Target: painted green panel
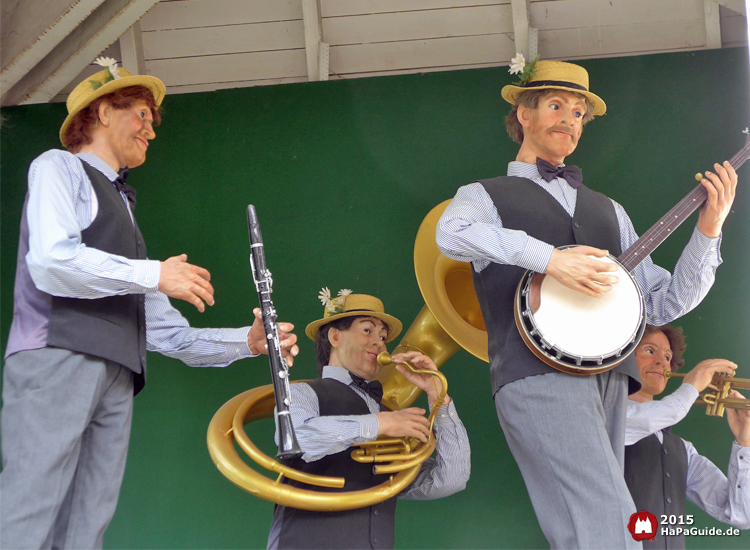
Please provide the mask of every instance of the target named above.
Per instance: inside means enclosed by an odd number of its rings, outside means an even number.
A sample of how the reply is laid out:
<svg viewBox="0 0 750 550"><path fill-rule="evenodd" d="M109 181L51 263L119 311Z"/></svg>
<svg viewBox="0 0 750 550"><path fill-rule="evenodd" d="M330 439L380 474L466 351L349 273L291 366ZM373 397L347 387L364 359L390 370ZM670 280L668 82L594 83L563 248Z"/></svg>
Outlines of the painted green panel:
<svg viewBox="0 0 750 550"><path fill-rule="evenodd" d="M384 300L387 310L409 324L423 304L413 272L413 241L422 218L436 204L452 196L460 185L502 174L518 150L505 133L503 118L508 111L499 90L514 78L501 68L275 86L166 97L164 118L144 167L132 171L131 180L139 192L138 218L152 258L162 259L185 252L190 261L211 270L217 304L202 315L185 303L174 304L197 326L240 326L248 322L257 299L250 277L245 209L248 203L256 204L275 285L273 297L282 319L293 322L303 339L304 326L322 313L316 296L321 287L376 294ZM740 131L750 123L750 90L746 49L730 49L581 62L591 73L592 89L608 103L608 114L588 125L578 150L568 161L582 167L588 185L611 196L626 207L638 232L644 231L696 185L692 175L733 154L744 143ZM129 459L118 510L104 541L106 548L264 548L273 507L229 484L212 464L205 445L205 431L214 412L228 399L246 389L271 382L266 359L246 359L226 369L190 369L174 360L151 354L148 387L137 399ZM541 548L546 546L518 471L495 417L486 365L462 350L443 367L472 444L472 478L465 492L436 502L401 502L397 522L397 548ZM747 281L750 196L742 187L724 232L722 254L725 259L712 292L698 308L679 321L689 337L688 366L708 357L726 357L740 364L739 376L750 378L745 359L750 303L741 285ZM3 108L2 168L1 335L4 348L12 316L12 290L18 231L28 165L41 151L58 146L57 133L65 112L62 104ZM724 470L732 437L724 420L708 419L697 409L676 430ZM694 217L654 254L656 262L671 270L694 225ZM313 345L305 339L292 373L295 380L315 376ZM745 548L741 538L690 538L688 548ZM272 454L270 423L250 427L253 438ZM698 527L721 525L693 507ZM744 167L740 174L746 184L750 171Z"/></svg>

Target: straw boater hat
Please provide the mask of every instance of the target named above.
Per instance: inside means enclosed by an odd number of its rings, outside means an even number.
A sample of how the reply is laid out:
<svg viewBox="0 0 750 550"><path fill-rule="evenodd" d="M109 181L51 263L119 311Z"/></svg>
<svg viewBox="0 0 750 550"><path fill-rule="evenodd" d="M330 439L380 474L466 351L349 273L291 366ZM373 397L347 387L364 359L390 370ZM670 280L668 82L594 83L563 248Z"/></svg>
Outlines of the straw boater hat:
<svg viewBox="0 0 750 550"><path fill-rule="evenodd" d="M109 67L87 78L76 86L69 95L67 101L68 114L60 130L60 139L64 147L68 147L65 141L65 134L77 114L99 98L123 88L134 86L144 86L152 91L156 105L160 106L165 96L166 90L164 83L154 76L133 75L122 67L118 68L114 65L115 70L111 73ZM97 63L101 64L98 58Z"/></svg>
<svg viewBox="0 0 750 550"><path fill-rule="evenodd" d="M587 71L578 65L557 61L541 60L536 63L536 74L521 86L513 85L506 85L501 92L502 97L508 102L515 105L517 98L522 92L533 89L558 89L574 93L578 93L587 97L594 107L593 113L596 117L606 113L606 104L601 98L589 91L589 79Z"/></svg>
<svg viewBox="0 0 750 550"><path fill-rule="evenodd" d="M336 298L331 298L329 290L325 288L320 294L320 298L324 305L324 317L309 324L305 331L308 337L314 341L320 327L340 318L356 316L376 317L388 325L389 330L387 340L389 342L396 338L402 329L402 323L394 317L385 313L382 301L373 296L361 294L351 294L351 291L341 290Z"/></svg>

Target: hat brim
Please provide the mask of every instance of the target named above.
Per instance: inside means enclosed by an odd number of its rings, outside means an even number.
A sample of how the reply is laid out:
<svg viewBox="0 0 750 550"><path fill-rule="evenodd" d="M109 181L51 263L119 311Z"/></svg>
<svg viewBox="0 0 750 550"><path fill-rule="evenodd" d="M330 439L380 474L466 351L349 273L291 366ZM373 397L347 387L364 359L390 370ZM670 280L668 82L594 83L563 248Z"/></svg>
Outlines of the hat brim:
<svg viewBox="0 0 750 550"><path fill-rule="evenodd" d="M161 105L166 93L166 88L163 82L159 79L155 77L146 75L132 75L113 80L104 84L90 95L87 102L76 107L73 111L69 113L62 125L60 132L60 140L63 146L67 147L64 138L66 132L72 122L78 113L87 107L95 100L103 96L124 88L135 86L143 86L149 89L152 93L157 107Z"/></svg>
<svg viewBox="0 0 750 550"><path fill-rule="evenodd" d="M363 310L354 310L330 316L313 322L308 325L305 330L306 335L314 342L319 328L331 322L341 318L357 316L364 317L374 317L379 319L388 325L389 331L386 343L390 342L400 334L403 328L402 323L394 317L385 313Z"/></svg>
<svg viewBox="0 0 750 550"><path fill-rule="evenodd" d="M517 99L520 94L526 91L535 90L558 89L572 93L580 94L588 98L593 106L593 116L600 116L606 114L606 103L598 96L591 92L578 89L555 85L543 86L539 86L532 88L526 88L514 85L505 85L501 91L501 96L510 104L515 105Z"/></svg>

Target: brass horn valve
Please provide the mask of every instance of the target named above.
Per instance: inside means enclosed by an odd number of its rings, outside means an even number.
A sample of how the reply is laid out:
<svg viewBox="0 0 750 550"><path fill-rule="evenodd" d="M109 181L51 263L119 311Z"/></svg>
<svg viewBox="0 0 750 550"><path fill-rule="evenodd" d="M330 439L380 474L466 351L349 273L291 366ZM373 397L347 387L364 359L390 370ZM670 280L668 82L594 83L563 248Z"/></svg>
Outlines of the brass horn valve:
<svg viewBox="0 0 750 550"><path fill-rule="evenodd" d="M359 449L354 450L351 455L354 460L361 463L376 463L372 470L376 474L387 474L399 472L418 465L431 456L435 448L436 441L433 429L434 421L439 409L444 403L447 392L447 380L441 372L428 369L418 369L408 362L402 362L406 369L415 374L433 376L438 396L433 406L429 419L431 432L428 441L424 443L415 438L379 438L373 441L358 445ZM381 352L376 359L382 368L395 363L388 352ZM440 380L442 387L438 386L437 380ZM384 406L388 406L385 401Z"/></svg>
<svg viewBox="0 0 750 550"><path fill-rule="evenodd" d="M750 410L750 400L733 398L728 396L731 389L750 389L750 379L735 378L731 375L720 373L716 373L712 380L712 388L700 395L694 404L706 406L706 414L710 416L723 417L726 408L742 410ZM667 379L675 377L684 378L686 373L678 373L667 370L664 375Z"/></svg>

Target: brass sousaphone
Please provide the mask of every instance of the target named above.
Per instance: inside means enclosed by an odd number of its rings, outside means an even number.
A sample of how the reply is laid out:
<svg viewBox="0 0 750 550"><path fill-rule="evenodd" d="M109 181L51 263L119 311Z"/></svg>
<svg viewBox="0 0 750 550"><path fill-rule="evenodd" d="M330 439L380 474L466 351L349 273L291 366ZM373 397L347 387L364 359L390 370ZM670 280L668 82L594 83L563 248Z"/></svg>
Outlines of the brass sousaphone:
<svg viewBox="0 0 750 550"><path fill-rule="evenodd" d="M407 487L416 476L421 466L421 462L399 472L380 485L366 490L346 492L329 492L298 488L280 482L285 477L316 486L340 488L344 486L344 478L314 476L285 466L262 452L253 444L244 429L245 424L273 416L274 401L273 386L269 385L249 390L231 399L216 412L208 428L207 441L210 455L219 470L233 483L257 497L285 506L314 511L340 511L369 506L391 498ZM414 256L416 276L425 304L393 353L416 350L430 357L439 368L462 347L483 361L488 361L486 328L474 289L470 264L449 259L439 252L435 240L437 222L450 201L445 201L433 209L423 220L416 238ZM383 385L385 406L400 409L411 406L422 391L413 385L391 365L382 366L377 378ZM235 442L255 463L279 476L274 480L258 472L243 461L235 449Z"/></svg>

